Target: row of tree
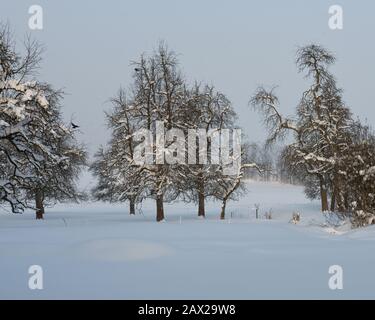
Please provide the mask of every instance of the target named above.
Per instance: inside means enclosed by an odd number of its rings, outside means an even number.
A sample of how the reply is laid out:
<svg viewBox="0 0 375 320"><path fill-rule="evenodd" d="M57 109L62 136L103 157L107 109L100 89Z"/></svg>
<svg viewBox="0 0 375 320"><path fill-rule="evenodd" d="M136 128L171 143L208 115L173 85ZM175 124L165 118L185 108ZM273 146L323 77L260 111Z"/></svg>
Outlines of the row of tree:
<svg viewBox="0 0 375 320"><path fill-rule="evenodd" d="M287 132L293 132L294 141L285 147L282 153L282 162L291 174L299 177L306 186L306 194L311 198L320 198L322 211L337 212L344 217L350 217L355 226L361 226L375 223L375 138L370 128L353 119L350 111L343 101L342 96L342 90L338 88L334 76L330 73L329 66L335 62L335 57L325 49L316 45L309 45L298 50L296 62L299 72L306 72L306 77L312 80L310 87L303 93L294 118L284 118L279 111L279 101L273 90L267 90L262 87L257 90L251 101L254 107L262 113L270 133L267 143L271 143L280 138L284 138Z"/></svg>
<svg viewBox="0 0 375 320"><path fill-rule="evenodd" d="M229 99L211 85L196 83L190 86L182 75L176 55L162 43L151 56L142 55L138 61L133 62L133 81L128 90L120 89L112 101L113 109L106 114L111 139L106 147L100 147L90 168L98 182L92 193L95 199L113 202L128 201L130 214L135 214L136 205L148 198L154 199L156 206L156 221L164 220L164 203L177 200L197 203L199 216L205 216L205 202L211 198L222 202L220 216L224 220L228 200L238 198L245 190L243 176L254 176L254 170L263 172L263 179L269 180L276 176L283 180L296 181L304 184L308 198L320 198L322 211L332 211L351 218L356 227L375 223L375 137L370 128L355 120L342 98L342 90L337 87L336 81L329 69L336 59L331 53L316 44L298 49L296 63L299 71L305 73L311 84L303 94L293 117L285 117L280 113L279 101L273 89L258 88L251 100L251 104L262 113L269 131L268 145L285 136L289 132L293 133L293 141L283 148L279 159L268 149L240 142L240 154L235 154L235 138L242 142L241 137L233 135L233 150L220 148L220 154L227 154L226 160L214 161L212 152L216 147L215 133L235 128L237 116ZM35 73L41 60L41 46L30 40L26 40L24 54L19 54L8 27L0 26L0 202L9 204L13 212L21 212L26 208L35 208L38 219L43 217L45 203L83 198L76 185L80 172L87 164L86 150L76 141L77 127L71 123L65 125L61 112L62 91L53 89L50 84L36 80ZM181 154L178 148L178 130L187 137L192 129L196 133ZM230 175L226 173L226 168L238 164ZM229 144L230 137L219 136ZM139 150L141 144L152 146ZM152 160L139 163L138 158ZM162 152L158 152L158 145L162 145ZM166 158L173 161L164 162Z"/></svg>
<svg viewBox="0 0 375 320"><path fill-rule="evenodd" d="M113 110L106 114L112 136L107 148L100 148L91 167L91 171L98 179L98 183L93 192L95 199L114 202L130 201L130 214L135 214L135 206L147 198L155 199L156 206L156 221L164 220L164 203L178 199L197 203L199 216L205 216L205 201L211 197L222 202L220 217L224 220L227 201L236 198L244 189L242 178L245 169L256 165L247 162L247 144L242 144L240 159L234 159L233 152L229 162L243 160L232 175L225 174L225 168L229 163L211 161L210 152L213 148L212 132L235 128L236 114L228 98L212 86L199 84L188 86L180 71L176 55L162 43L151 56L142 55L138 61L134 62L133 82L129 90L120 89L116 97L112 98ZM139 143L138 134L144 130L151 133L150 140L157 139L158 122L163 124L167 133L176 128L188 135L188 131L196 130L204 135L204 141L199 140L199 134L193 138L194 143L187 147L181 157L187 161L163 164L154 160L159 157L173 157L179 155L167 154L175 142L175 137L156 142L151 150L143 150L151 158L151 162L138 164L135 160L136 147ZM208 161L198 161L194 164L189 163L189 157L196 154L196 159L202 160L200 154L203 148L207 153ZM167 153L159 155L155 147L156 143L161 143Z"/></svg>

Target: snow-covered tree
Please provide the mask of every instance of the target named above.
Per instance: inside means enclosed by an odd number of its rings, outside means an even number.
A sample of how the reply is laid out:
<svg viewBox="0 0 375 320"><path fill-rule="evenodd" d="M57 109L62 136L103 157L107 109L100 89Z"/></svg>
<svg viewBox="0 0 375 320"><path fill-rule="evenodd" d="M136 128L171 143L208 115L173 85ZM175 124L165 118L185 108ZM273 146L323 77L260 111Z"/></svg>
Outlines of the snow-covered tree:
<svg viewBox="0 0 375 320"><path fill-rule="evenodd" d="M214 185L213 196L221 202L220 220L224 220L226 216L226 212L227 202L230 200L238 200L238 198L246 192L246 186L243 180L244 179L245 171L249 169L255 169L260 175L265 171L250 158L249 147L248 143L241 143L241 149L240 154L236 154L236 152L232 152L229 160L233 163L237 163L237 165L233 167L234 171L230 174L223 174L225 166L223 163L219 168L220 174L216 176L216 180ZM242 139L239 136L238 139Z"/></svg>
<svg viewBox="0 0 375 320"><path fill-rule="evenodd" d="M216 189L217 181L223 177L223 171L218 163L213 163L210 159L212 147L212 136L215 132L220 134L222 129L233 129L236 118L236 114L228 98L223 94L215 90L213 86L195 84L189 93L189 98L187 104L185 119L186 124L192 134L194 144L189 146L189 155L195 157L194 161L189 161L185 167L184 178L180 181L183 185L183 196L188 199L193 201L198 204L198 216L205 217L205 202L209 197L213 197Z"/></svg>
<svg viewBox="0 0 375 320"><path fill-rule="evenodd" d="M132 104L137 111L142 127L152 134L148 137L137 137L137 141L148 138L153 141L152 150L144 150L146 161L140 161L138 170L143 173L143 180L149 190L149 194L156 202L156 220L161 222L164 218L164 203L174 200L179 196L181 191L178 187L183 174L182 166L178 162L184 161L184 155L180 154L176 156L174 147L177 137L177 143L181 142L175 134L177 130L183 130L187 127L184 119L186 102L186 88L185 81L180 71L176 54L168 49L164 43L160 43L158 49L149 57L142 55L139 61L134 61L134 82L132 88L133 93ZM141 145L145 144L141 140ZM169 137L166 136L169 131Z"/></svg>
<svg viewBox="0 0 375 320"><path fill-rule="evenodd" d="M0 202L7 202L11 207L13 212L21 212L26 208L33 208L37 210L37 218L43 218L43 197L56 200L64 198L74 198L76 194L73 181L77 178L80 166L84 161L84 152L82 148L75 147L76 143L69 142L74 138L74 133L63 124L58 103L60 96L59 92L53 91L50 86L37 81L33 75L40 62L41 47L35 42L27 40L25 50L25 55L18 54L16 50L12 35L7 26L1 26L0 31L0 157L2 161L0 168ZM31 195L37 202L36 206L32 206L29 202Z"/></svg>
<svg viewBox="0 0 375 320"><path fill-rule="evenodd" d="M331 185L334 195L339 187L337 179L337 168L342 152L348 148L348 130L351 120L349 109L343 104L341 96L341 90L336 87L336 83L328 68L335 60L334 56L322 47L315 45L310 45L297 50L297 66L301 72L306 71L307 77L311 77L313 81L312 85L303 94L300 104L298 105L295 119L284 118L279 111L279 100L272 90L268 91L263 88L258 89L251 101L254 106L264 114L266 123L270 130L269 142L274 142L278 137L283 137L289 131L294 133L295 141L287 149L289 153L288 158L293 165L303 167L307 174L315 176L319 182L320 196L322 204L322 211L329 211L328 194Z"/></svg>
<svg viewBox="0 0 375 320"><path fill-rule="evenodd" d="M22 185L22 189L26 190L29 200L35 200L36 215L38 219L42 219L45 211L45 203L50 205L56 202L61 202L69 200L77 201L85 196L78 190L77 181L82 170L86 165L87 154L84 146L79 143L76 136L77 130L73 128L72 124L66 125L62 119L61 106L62 92L53 90L49 85L45 85L44 90L49 108L49 113L46 119L42 115L34 114L34 126L33 131L29 133L29 139L37 140L49 153L49 157L44 157L40 159L39 164L41 175L32 165L28 168L30 176L34 176L34 179Z"/></svg>
<svg viewBox="0 0 375 320"><path fill-rule="evenodd" d="M113 101L116 109L108 115L112 136L108 150L102 150L96 155L97 160L92 167L93 173L99 177L99 183L93 194L98 198L114 201L130 200L130 203L138 202L147 196L156 200L156 220L161 222L164 218L164 203L175 199L182 193L179 189L183 171L181 166L173 162L174 152L173 146L175 141L173 135L168 138L166 133L172 129L183 129L187 127L184 120L186 100L186 92L185 82L180 72L176 54L169 50L165 44L161 43L157 50L150 56L142 55L139 61L133 62L134 72L128 100L123 93ZM173 161L165 161L167 156Z"/></svg>
<svg viewBox="0 0 375 320"><path fill-rule="evenodd" d="M337 195L338 208L340 212L351 218L352 222L355 227L360 227L375 223L375 136L371 128L366 125L362 125L359 121L355 121L351 127L351 142L350 147L344 155L338 172L338 179L340 182L340 191Z"/></svg>
<svg viewBox="0 0 375 320"><path fill-rule="evenodd" d="M242 134L235 129L237 116L230 101L223 93L219 92L212 86L195 84L189 95L186 119L186 123L195 131L196 137L192 134L195 144L189 146L190 155L196 155L194 163L188 163L182 180L183 190L182 194L198 204L198 216L205 216L205 200L211 197L222 202L220 219L225 219L227 201L237 199L246 189L243 180L246 168L258 168L254 163L249 163L248 145L242 142ZM220 154L220 160L215 162L215 148Z"/></svg>
<svg viewBox="0 0 375 320"><path fill-rule="evenodd" d="M95 154L95 160L91 166L91 170L98 179L98 184L93 190L94 197L98 200L114 202L120 202L129 201L129 214L135 215L135 205L143 200L147 195L148 189L144 179L144 175L140 167L136 165L134 154L135 145L134 136L137 130L141 129L142 122L138 118L139 115L133 106L128 101L125 90L120 89L116 97L111 99L113 106L113 110L106 114L109 128L112 130L112 138L107 149L102 148Z"/></svg>

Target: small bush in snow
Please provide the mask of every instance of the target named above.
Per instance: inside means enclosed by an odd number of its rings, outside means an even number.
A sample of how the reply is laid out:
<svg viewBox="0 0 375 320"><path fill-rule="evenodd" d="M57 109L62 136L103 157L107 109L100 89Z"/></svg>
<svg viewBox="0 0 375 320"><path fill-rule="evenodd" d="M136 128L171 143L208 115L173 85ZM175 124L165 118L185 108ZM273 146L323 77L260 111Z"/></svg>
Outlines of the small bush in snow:
<svg viewBox="0 0 375 320"><path fill-rule="evenodd" d="M296 223L300 222L300 213L296 212L294 212L292 216L292 218L290 222L294 224L298 224Z"/></svg>

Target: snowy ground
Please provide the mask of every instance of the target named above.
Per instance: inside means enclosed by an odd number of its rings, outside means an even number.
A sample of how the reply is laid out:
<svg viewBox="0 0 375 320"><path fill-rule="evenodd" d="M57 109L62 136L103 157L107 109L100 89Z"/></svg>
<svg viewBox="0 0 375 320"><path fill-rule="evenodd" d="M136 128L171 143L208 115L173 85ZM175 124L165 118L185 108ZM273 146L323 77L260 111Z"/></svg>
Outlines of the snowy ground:
<svg viewBox="0 0 375 320"><path fill-rule="evenodd" d="M320 226L323 220L319 211L319 204L306 200L300 187L271 183L248 182L249 193L240 202L230 202L227 215L233 218L225 221L218 221L219 203L209 204L207 220L195 218L196 209L193 205L173 204L166 206L167 222L157 224L154 220L154 203L148 202L142 207L143 214L132 217L127 216L127 206L116 206L98 203L58 206L49 210L44 221L34 221L34 214L12 215L0 211L0 298L49 299L67 298L72 299L94 298L135 299L191 299L326 298L336 299L347 298L375 298L375 280L373 273L375 262L375 227L358 230L336 230ZM44 272L44 290L32 290L28 289L28 269L30 265L41 265ZM341 265L344 270L344 289L332 291L328 286L328 268L332 265ZM256 220L253 208L255 202L261 203L261 215L272 208L273 220ZM302 221L298 226L288 223L294 210L302 213Z"/></svg>

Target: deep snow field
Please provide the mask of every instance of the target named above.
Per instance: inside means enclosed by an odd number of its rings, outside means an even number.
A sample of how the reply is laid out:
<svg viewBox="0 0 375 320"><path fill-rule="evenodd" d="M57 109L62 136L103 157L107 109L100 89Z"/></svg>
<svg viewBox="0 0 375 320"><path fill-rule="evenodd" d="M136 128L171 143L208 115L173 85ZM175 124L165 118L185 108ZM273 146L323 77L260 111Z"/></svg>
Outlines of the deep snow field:
<svg viewBox="0 0 375 320"><path fill-rule="evenodd" d="M192 204L175 203L166 205L166 221L159 223L154 222L154 202L148 201L142 207L142 213L132 217L128 215L128 204L118 205L98 203L88 203L57 206L47 210L44 221L36 221L32 212L19 215L8 214L0 207L0 299L244 299L307 298L312 299L375 298L375 227L358 230L351 230L345 226L339 230L324 225L324 220L319 210L319 203L305 199L302 187L273 183L248 182L248 193L239 202L229 202L226 221L219 221L220 203L208 203L207 208L207 219L196 218L196 207ZM40 265L43 269L44 290L30 290L28 286L28 269L30 265ZM331 265L340 265L343 269L343 290L330 290L328 284L330 276L328 270ZM300 211L302 218L299 225L288 223L294 211ZM260 214L262 219L255 220L254 203L260 203ZM272 209L272 220L265 220L262 214Z"/></svg>

